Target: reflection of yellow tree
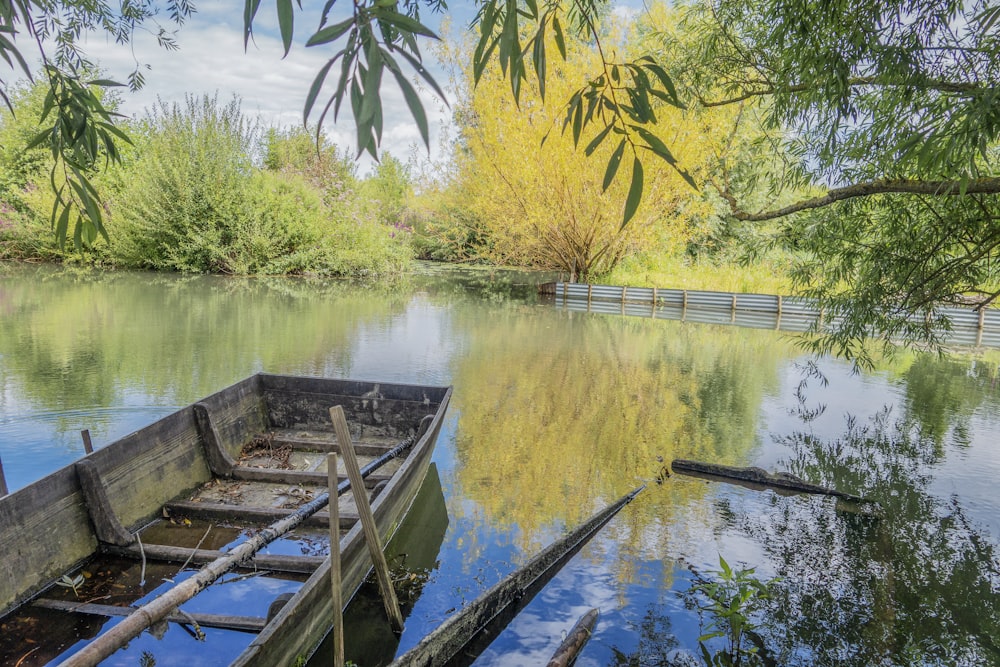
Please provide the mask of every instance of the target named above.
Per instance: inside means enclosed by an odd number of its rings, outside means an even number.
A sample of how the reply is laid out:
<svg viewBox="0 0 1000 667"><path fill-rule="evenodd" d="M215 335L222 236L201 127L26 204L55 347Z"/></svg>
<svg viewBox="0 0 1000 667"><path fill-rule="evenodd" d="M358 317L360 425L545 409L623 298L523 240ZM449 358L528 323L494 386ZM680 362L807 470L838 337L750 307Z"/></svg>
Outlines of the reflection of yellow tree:
<svg viewBox="0 0 1000 667"><path fill-rule="evenodd" d="M163 399L168 405L192 401L260 369L272 371L322 372L332 364L343 368L350 359L333 355L347 355L358 324L398 312L408 300L404 290L387 290L372 299L372 290L332 281L237 279L223 277L81 272L78 276L44 267L9 273L15 279L4 281L2 303L6 309L0 321L0 356L6 360L5 387L15 383L24 398L48 409L64 409L68 406L120 406L130 390Z"/></svg>
<svg viewBox="0 0 1000 667"><path fill-rule="evenodd" d="M743 464L756 441L756 417L763 395L775 386L778 361L792 354L792 347L769 332L658 321L598 317L555 311L514 312L508 308L467 323L471 347L454 368L455 404L459 415L456 439L459 463L455 474L465 497L475 501L485 523L518 527L520 540L533 552L548 526L579 523L598 507L656 475L661 465L678 456L732 464ZM614 524L618 548L661 552L670 539L666 529L677 506L694 507L683 496L701 493L701 485L667 485L653 488Z"/></svg>

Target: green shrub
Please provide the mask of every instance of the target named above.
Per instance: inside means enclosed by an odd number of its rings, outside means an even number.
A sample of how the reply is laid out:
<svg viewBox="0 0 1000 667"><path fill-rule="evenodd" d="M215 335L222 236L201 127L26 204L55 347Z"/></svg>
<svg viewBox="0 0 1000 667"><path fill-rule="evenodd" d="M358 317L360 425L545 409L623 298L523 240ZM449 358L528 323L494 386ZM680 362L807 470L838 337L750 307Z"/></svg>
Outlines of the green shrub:
<svg viewBox="0 0 1000 667"><path fill-rule="evenodd" d="M122 267L239 274L379 275L401 271L409 260L408 248L392 239L390 230L382 226L354 221L351 201L325 201L325 194L307 175L296 170L260 171L249 160L259 141L257 128L245 120L236 101L221 107L214 98L188 99L185 107L162 105L146 122L136 151L137 157L120 171L108 230L112 239L107 251L109 262Z"/></svg>

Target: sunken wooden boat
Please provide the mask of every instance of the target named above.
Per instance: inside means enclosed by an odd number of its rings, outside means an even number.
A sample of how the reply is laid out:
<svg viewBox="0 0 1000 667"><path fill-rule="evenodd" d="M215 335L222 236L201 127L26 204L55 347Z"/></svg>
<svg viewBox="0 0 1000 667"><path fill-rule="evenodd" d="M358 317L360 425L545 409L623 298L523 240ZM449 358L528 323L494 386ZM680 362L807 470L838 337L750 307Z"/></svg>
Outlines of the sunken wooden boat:
<svg viewBox="0 0 1000 667"><path fill-rule="evenodd" d="M247 540L259 529L313 501L327 489L326 453L339 451L328 411L339 404L347 417L379 533L385 541L399 525L424 479L451 395L452 388L257 374L145 427L0 500L0 664L41 665L67 661L123 617ZM291 665L308 657L329 630L333 614L330 590L328 513L322 510L208 588L106 662L118 664L178 664ZM351 492L339 496L341 562L345 605L372 568Z"/></svg>

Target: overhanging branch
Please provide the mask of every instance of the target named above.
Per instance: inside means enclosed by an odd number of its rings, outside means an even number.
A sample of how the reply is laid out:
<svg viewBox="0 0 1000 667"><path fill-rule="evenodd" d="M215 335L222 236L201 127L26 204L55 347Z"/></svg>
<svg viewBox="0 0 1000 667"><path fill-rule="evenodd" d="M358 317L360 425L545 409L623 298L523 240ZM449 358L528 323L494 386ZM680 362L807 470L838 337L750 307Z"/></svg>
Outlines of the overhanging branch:
<svg viewBox="0 0 1000 667"><path fill-rule="evenodd" d="M1000 177L991 177L967 181L963 190L961 181L955 180L941 180L933 181L902 179L883 179L860 183L830 190L825 195L801 201L779 209L757 213L750 213L739 208L734 197L726 192L721 193L729 204L733 214L738 220L754 222L773 220L801 211L825 207L838 201L880 194L915 194L939 196L957 196L963 194L1000 194Z"/></svg>
<svg viewBox="0 0 1000 667"><path fill-rule="evenodd" d="M908 87L921 88L938 92L965 95L985 91L986 87L974 82L959 82L926 78L915 78L907 80L893 80L882 77L858 77L847 80L847 85L851 87L869 86L886 87ZM706 100L698 96L699 103L705 107L714 107L730 105L758 97L805 92L817 88L817 84L809 84L803 83L777 87L770 85L767 81L762 81L757 84L763 87L750 90L734 97L718 100Z"/></svg>

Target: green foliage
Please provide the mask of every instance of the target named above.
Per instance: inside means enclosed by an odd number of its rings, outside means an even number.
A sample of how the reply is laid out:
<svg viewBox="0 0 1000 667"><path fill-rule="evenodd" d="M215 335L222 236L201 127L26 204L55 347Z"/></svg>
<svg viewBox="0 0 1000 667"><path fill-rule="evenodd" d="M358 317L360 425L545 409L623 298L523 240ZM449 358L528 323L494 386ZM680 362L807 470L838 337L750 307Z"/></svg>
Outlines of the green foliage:
<svg viewBox="0 0 1000 667"><path fill-rule="evenodd" d="M778 579L763 581L756 577L754 568L733 569L720 554L719 560L720 570L710 572L712 579L701 578L691 587L690 594L701 597L703 603L699 605L700 611L708 616L705 632L699 639L700 656L707 667L751 667L765 664L760 652L762 642L758 633L760 615L771 598L771 589ZM725 647L712 653L706 643L715 638L723 638Z"/></svg>
<svg viewBox="0 0 1000 667"><path fill-rule="evenodd" d="M406 231L405 218L408 202L413 193L409 171L406 165L390 154L385 153L371 175L362 182L361 191L371 208L375 220L393 227L399 232Z"/></svg>
<svg viewBox="0 0 1000 667"><path fill-rule="evenodd" d="M264 167L270 170L302 176L314 187L322 192L324 201L329 206L352 197L357 188L356 166L349 156L321 136L318 145L315 137L304 127L294 127L282 129L271 128L264 135Z"/></svg>
<svg viewBox="0 0 1000 667"><path fill-rule="evenodd" d="M114 230L107 259L118 266L183 271L240 274L269 274L376 275L398 272L408 260L407 248L393 241L388 230L376 224L354 221L349 205L324 202L324 194L304 176L290 169L281 171L257 171L249 161L257 138L257 129L243 118L237 100L221 107L214 98L188 99L186 107L162 105L146 122L136 160L119 174L113 220ZM276 150L268 153L273 166L288 165ZM320 179L332 180L337 171L318 171ZM281 143L272 136L271 147Z"/></svg>

